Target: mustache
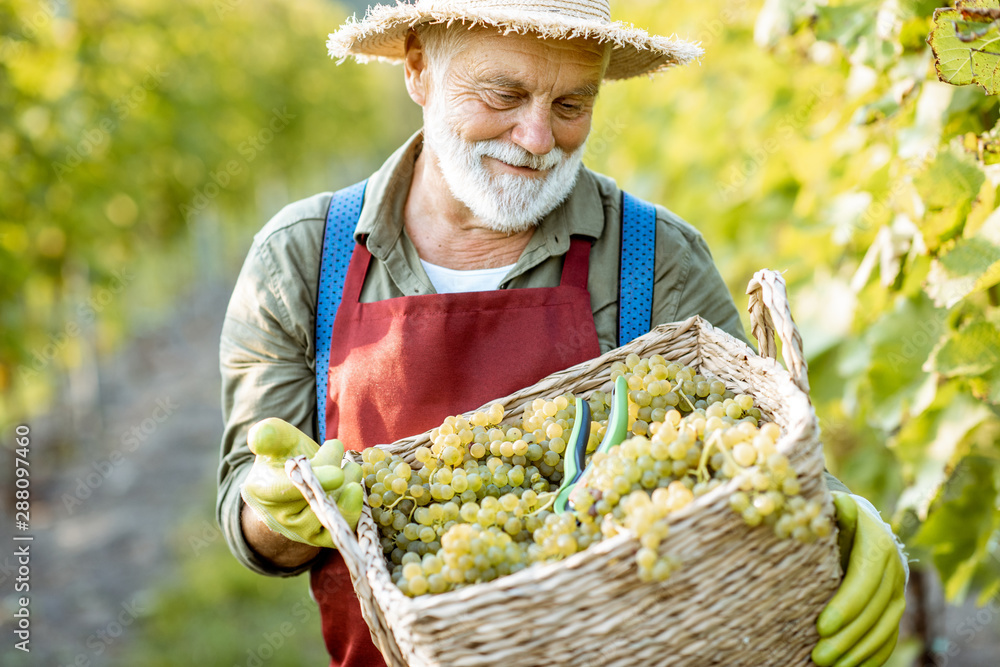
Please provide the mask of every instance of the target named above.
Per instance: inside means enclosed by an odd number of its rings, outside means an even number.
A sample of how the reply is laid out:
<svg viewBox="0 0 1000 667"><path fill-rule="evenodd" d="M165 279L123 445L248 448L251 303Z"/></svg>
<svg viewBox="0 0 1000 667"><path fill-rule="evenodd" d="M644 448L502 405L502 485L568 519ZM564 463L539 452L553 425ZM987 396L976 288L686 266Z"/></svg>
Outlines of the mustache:
<svg viewBox="0 0 1000 667"><path fill-rule="evenodd" d="M537 170L546 171L559 166L565 158L565 153L562 149L555 147L545 155L536 155L516 145L496 139L477 141L473 147L476 158L491 157L516 167L526 167Z"/></svg>

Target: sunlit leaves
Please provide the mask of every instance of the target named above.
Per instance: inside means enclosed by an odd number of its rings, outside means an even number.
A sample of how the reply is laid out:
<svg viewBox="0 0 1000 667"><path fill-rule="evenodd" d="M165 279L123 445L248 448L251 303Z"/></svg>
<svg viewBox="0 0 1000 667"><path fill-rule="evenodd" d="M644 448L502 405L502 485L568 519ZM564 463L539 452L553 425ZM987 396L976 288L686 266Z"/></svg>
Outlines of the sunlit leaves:
<svg viewBox="0 0 1000 667"><path fill-rule="evenodd" d="M957 467L934 504L927 520L918 534L915 544L929 551L945 583L946 594L953 599L964 595L973 582L981 586L995 586L998 572L995 554L991 553L991 545L1000 527L1000 507L997 502L1000 491L1000 466L997 459L980 456L969 456Z"/></svg>
<svg viewBox="0 0 1000 667"><path fill-rule="evenodd" d="M927 248L933 250L960 231L971 209L972 202L985 179L985 175L972 159L949 150L940 152L931 164L915 180L915 185L925 207L926 211L921 228Z"/></svg>
<svg viewBox="0 0 1000 667"><path fill-rule="evenodd" d="M1000 362L1000 330L990 322L983 320L977 320L967 324L947 337L942 346L936 349L930 361L934 370L946 376L967 375L978 375L988 371Z"/></svg>
<svg viewBox="0 0 1000 667"><path fill-rule="evenodd" d="M239 260L251 235L288 199L338 187L370 171L420 123L403 101L401 74L382 65L337 67L325 54L325 36L346 18L346 11L324 0L260 1L131 0L109 3L87 0L65 3L0 0L0 170L0 367L0 426L11 415L10 400L21 400L23 409L45 409L41 401L22 401L30 390L17 381L27 374L37 379L74 366L72 357L60 351L39 370L32 366L32 350L43 348L78 304L122 267L149 270L175 251L167 281L163 277L136 285L106 309L96 323L98 341L113 341L108 332L123 331L128 303L162 303L187 286L181 276L191 275L198 258L211 258L209 271ZM239 239L190 252L186 244L225 237ZM284 202L257 197L264 188L285 189ZM191 228L213 226L213 233L191 238ZM55 295L50 301L33 298L41 291Z"/></svg>
<svg viewBox="0 0 1000 667"><path fill-rule="evenodd" d="M819 40L835 42L846 48L850 48L855 45L859 39L874 35L876 23L875 19L878 8L875 4L868 2L858 2L836 6L823 6L817 8L817 22L814 29Z"/></svg>
<svg viewBox="0 0 1000 667"><path fill-rule="evenodd" d="M938 306L951 307L970 294L989 287L1000 281L1000 246L986 239L975 237L968 239L959 239L954 247L935 259L928 277L925 289Z"/></svg>
<svg viewBox="0 0 1000 667"><path fill-rule="evenodd" d="M913 414L918 414L922 408L914 409L914 404L922 402L919 397L928 379L928 373L922 369L923 362L947 330L947 312L937 308L926 297L913 299L899 298L894 307L868 326L859 339L847 341L842 352L841 372L852 379L851 385L858 394L856 399L870 407L870 419L882 429L892 431Z"/></svg>
<svg viewBox="0 0 1000 667"><path fill-rule="evenodd" d="M851 54L852 61L866 65L881 68L889 64L902 47L898 43L883 39L878 32L886 30L887 23L891 20L888 15L879 17L880 8L879 3L863 1L830 6L820 6L816 8L817 20L814 28L819 39L837 43Z"/></svg>
<svg viewBox="0 0 1000 667"><path fill-rule="evenodd" d="M996 210L996 177L987 178L989 164L997 162L997 102L969 84L977 84L991 94L1000 89L1000 1L959 1L957 9L940 9L937 0L836 0L818 5L804 1L766 4L764 14L782 6L785 16L813 13L810 58L828 60L832 45L852 65L844 83L844 100L831 101L825 131L836 138L827 144L818 140L806 151L789 145L776 152L776 161L794 162L793 151L807 153L810 166L824 176L811 180L792 172L793 183L800 184L794 206L797 224L812 230L825 223L841 253L831 252L824 261L857 278L852 284L858 297L851 316L854 333L825 349L811 379L827 398L842 386L841 396L816 405L819 414L844 414L841 424L864 421L889 444L905 486L896 507L907 517L902 535L911 539L919 528L918 548L930 551L952 600L974 589L986 596L1000 589L1000 559L988 556L991 539L995 545L999 520L996 440L1000 439L1000 306L1000 215ZM864 437L868 429L858 427L854 439L838 431L847 479L876 495L887 490L852 470L886 463ZM848 216L835 205L859 192L872 194L863 211ZM803 46L790 20L786 45ZM793 247L781 248L786 264L796 266ZM933 65L943 83L926 80ZM749 198L740 212L753 220ZM870 279L880 266L881 282ZM878 164L878 180L868 170Z"/></svg>
<svg viewBox="0 0 1000 667"><path fill-rule="evenodd" d="M997 21L1000 17L1000 2L996 0L960 0L954 9L939 9L935 11L929 42L934 53L938 77L943 81L956 85L979 84L988 94L996 94L1000 89L1000 32Z"/></svg>
<svg viewBox="0 0 1000 667"><path fill-rule="evenodd" d="M971 294L987 289L1000 282L1000 211L994 210L983 218L979 215L967 222L962 237L940 252L933 261L925 286L926 291L934 300L937 305L950 308Z"/></svg>
<svg viewBox="0 0 1000 667"><path fill-rule="evenodd" d="M908 420L893 440L891 447L903 464L903 471L908 483L897 504L897 509L913 509L921 519L926 518L931 502L946 479L947 471L955 466L969 451L969 433L991 418L991 410L967 394L959 382L951 382L943 385L926 410Z"/></svg>
<svg viewBox="0 0 1000 667"><path fill-rule="evenodd" d="M995 406L1000 406L1000 366L996 366L991 368L986 372L976 377L969 378L969 383L973 395L981 400L987 401Z"/></svg>
<svg viewBox="0 0 1000 667"><path fill-rule="evenodd" d="M949 334L936 348L927 363L928 367L944 376L966 378L975 397L996 405L1000 405L1000 330L995 323L985 319L975 319Z"/></svg>

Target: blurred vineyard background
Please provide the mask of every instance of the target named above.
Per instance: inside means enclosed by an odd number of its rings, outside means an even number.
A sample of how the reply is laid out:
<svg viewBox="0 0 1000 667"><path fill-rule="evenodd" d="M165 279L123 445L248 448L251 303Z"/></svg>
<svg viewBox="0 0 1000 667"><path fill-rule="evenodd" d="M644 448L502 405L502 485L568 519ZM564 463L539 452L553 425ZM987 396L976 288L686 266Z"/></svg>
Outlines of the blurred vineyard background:
<svg viewBox="0 0 1000 667"><path fill-rule="evenodd" d="M365 4L303 0L0 1L0 425L8 448L16 422L32 426L33 657L2 647L2 664L324 664L318 620L304 580L271 580L245 572L230 556L213 522L215 470L221 426L216 348L225 303L253 235L283 204L319 191L337 189L368 174L420 124L396 67L331 63L325 54L325 36ZM605 86L585 161L637 194L667 205L703 231L739 306L750 275L761 266L785 271L795 315L803 332L830 469L891 519L915 559L905 633L892 665L986 665L1000 658L1000 423L996 407L1000 399L1000 237L995 96L938 81L926 39L938 1L636 0L611 4L616 16L656 32L700 41L707 52L700 64L654 78ZM4 636L14 608L12 556L0 556ZM12 518L13 472L3 482L4 513Z"/></svg>

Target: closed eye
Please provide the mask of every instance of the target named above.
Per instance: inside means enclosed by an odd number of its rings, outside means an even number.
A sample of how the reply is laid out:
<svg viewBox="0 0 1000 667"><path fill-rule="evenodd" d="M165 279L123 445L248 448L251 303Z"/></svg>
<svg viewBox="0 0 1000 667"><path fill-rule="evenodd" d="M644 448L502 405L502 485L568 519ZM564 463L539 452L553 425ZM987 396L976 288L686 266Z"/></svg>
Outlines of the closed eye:
<svg viewBox="0 0 1000 667"><path fill-rule="evenodd" d="M487 103L496 108L509 108L517 105L521 100L521 95L511 91L494 89L485 91L484 96Z"/></svg>
<svg viewBox="0 0 1000 667"><path fill-rule="evenodd" d="M587 109L590 105L586 102L579 100L560 100L556 102L556 107L561 114L570 118L578 116L586 112Z"/></svg>

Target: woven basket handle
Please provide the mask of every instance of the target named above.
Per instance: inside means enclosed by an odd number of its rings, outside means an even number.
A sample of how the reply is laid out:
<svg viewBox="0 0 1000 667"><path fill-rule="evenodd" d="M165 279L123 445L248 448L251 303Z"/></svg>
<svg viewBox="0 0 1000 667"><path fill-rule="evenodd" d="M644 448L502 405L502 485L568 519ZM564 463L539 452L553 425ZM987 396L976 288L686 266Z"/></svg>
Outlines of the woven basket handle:
<svg viewBox="0 0 1000 667"><path fill-rule="evenodd" d="M337 509L328 499L306 456L297 456L286 461L285 469L290 479L303 495L322 523L330 532L333 543L340 552L347 567L361 606L362 614L371 631L372 639L381 652L386 663L391 667L405 667L406 663L402 658L399 647L389 627L384 614L375 600L365 567L368 560L364 548ZM362 514L360 521L370 520L367 514Z"/></svg>
<svg viewBox="0 0 1000 667"><path fill-rule="evenodd" d="M350 553L354 558L344 558L353 578L357 579L359 575L364 579L364 572L355 572L356 567L355 563L364 562L364 556L354 533L336 508L332 507L320 482L313 471L306 456L297 456L287 460L285 466L288 477L303 495L324 526L329 530L334 544L341 553Z"/></svg>
<svg viewBox="0 0 1000 667"><path fill-rule="evenodd" d="M776 335L782 344L782 355L786 366L796 385L808 395L810 390L806 363L800 334L792 318L784 280L777 271L763 269L755 273L747 289L752 334L758 340L761 356L777 359Z"/></svg>

